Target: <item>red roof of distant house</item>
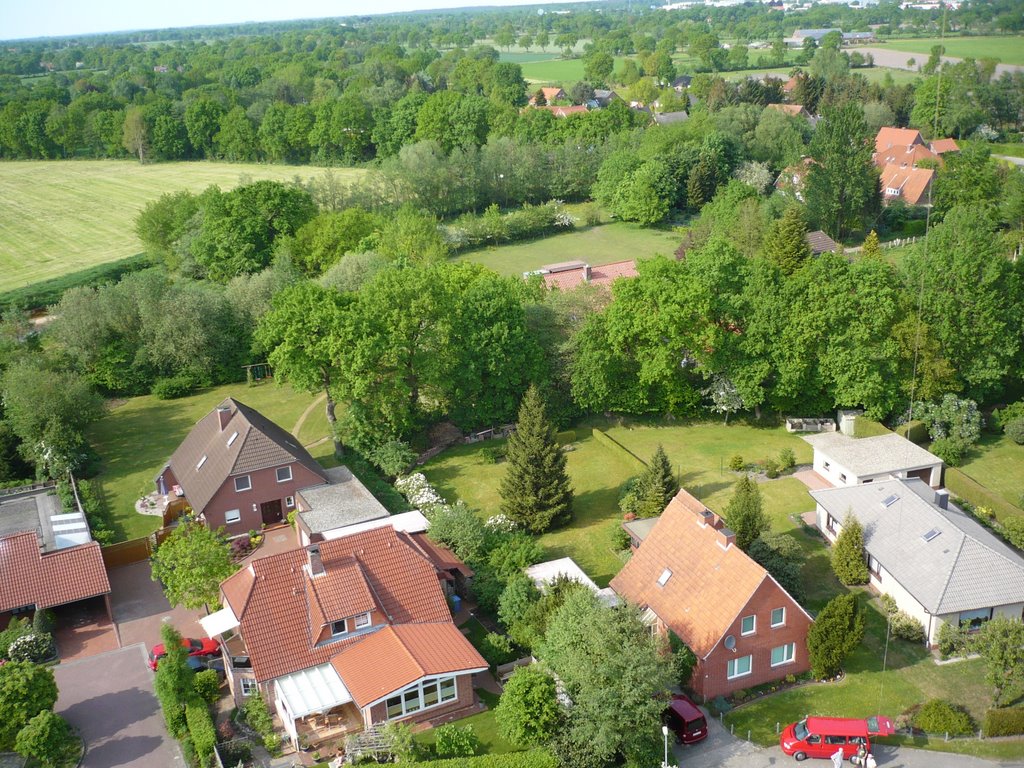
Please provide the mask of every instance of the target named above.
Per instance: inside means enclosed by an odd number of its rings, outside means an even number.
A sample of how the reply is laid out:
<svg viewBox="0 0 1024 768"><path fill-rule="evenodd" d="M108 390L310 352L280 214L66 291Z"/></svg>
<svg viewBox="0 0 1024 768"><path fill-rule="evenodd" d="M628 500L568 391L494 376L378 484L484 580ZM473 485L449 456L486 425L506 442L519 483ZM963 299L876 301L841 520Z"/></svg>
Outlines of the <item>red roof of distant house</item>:
<svg viewBox="0 0 1024 768"><path fill-rule="evenodd" d="M615 592L632 603L652 610L702 659L713 650L763 581L772 577L733 543L726 545L719 518L685 490L681 490L671 501L650 532L610 585Z"/></svg>
<svg viewBox="0 0 1024 768"><path fill-rule="evenodd" d="M547 105L545 106L536 106L535 109L539 109L549 111L556 117L565 117L571 114L584 113L588 112L587 106L581 105L563 106Z"/></svg>
<svg viewBox="0 0 1024 768"><path fill-rule="evenodd" d="M955 140L951 138L943 138L931 142L930 147L932 152L938 155L941 155L950 152L959 152L960 149Z"/></svg>
<svg viewBox="0 0 1024 768"><path fill-rule="evenodd" d="M906 167L916 167L921 160L933 160L941 164L941 158L924 144L912 144L905 146L895 146L881 152L873 153L873 159L877 167L881 169L888 165L894 165Z"/></svg>
<svg viewBox="0 0 1024 768"><path fill-rule="evenodd" d="M928 190L936 172L931 169L909 168L892 165L886 165L881 174L881 183L884 200L903 199L908 205L920 205L925 203ZM895 193L889 191L894 189Z"/></svg>
<svg viewBox="0 0 1024 768"><path fill-rule="evenodd" d="M452 623L440 624L416 624L385 627L348 646L330 661L342 679L359 708L365 707L425 676L480 671L487 668L487 664L465 637Z"/></svg>
<svg viewBox="0 0 1024 768"><path fill-rule="evenodd" d="M37 534L33 531L0 537L0 612L34 605L38 608L49 608L109 593L111 588L99 545L96 541L43 554L40 550Z"/></svg>
<svg viewBox="0 0 1024 768"><path fill-rule="evenodd" d="M467 578L473 578L474 571L457 558L449 549L433 541L425 533L414 533L412 534L400 534L400 537L405 538L436 566L440 571L447 573L455 571Z"/></svg>
<svg viewBox="0 0 1024 768"><path fill-rule="evenodd" d="M431 561L389 525L317 544L325 573L312 580L307 576L308 549L299 548L257 560L223 582L221 588L227 604L237 618L258 681L266 680L328 662L360 637L314 646L311 637L322 625L366 610L367 595L392 624L451 624L451 615L441 589L436 568ZM316 582L316 590L311 590L310 581Z"/></svg>
<svg viewBox="0 0 1024 768"><path fill-rule="evenodd" d="M552 270L543 275L545 283L548 288L557 288L563 290L570 290L584 283L589 283L597 285L608 286L617 279L623 277L628 278L638 276L635 260L629 260L591 267L583 262L547 265L541 269Z"/></svg>
<svg viewBox="0 0 1024 768"><path fill-rule="evenodd" d="M791 76L782 87L783 92L789 93L795 89L798 83L798 79L794 76Z"/></svg>
<svg viewBox="0 0 1024 768"><path fill-rule="evenodd" d="M782 112L788 115L798 117L803 117L808 119L812 116L810 114L802 105L792 104L772 103L767 105L767 108Z"/></svg>
<svg viewBox="0 0 1024 768"><path fill-rule="evenodd" d="M881 153L893 148L906 148L913 144L925 145L920 132L914 129L906 129L891 127L881 127L876 136L876 152Z"/></svg>

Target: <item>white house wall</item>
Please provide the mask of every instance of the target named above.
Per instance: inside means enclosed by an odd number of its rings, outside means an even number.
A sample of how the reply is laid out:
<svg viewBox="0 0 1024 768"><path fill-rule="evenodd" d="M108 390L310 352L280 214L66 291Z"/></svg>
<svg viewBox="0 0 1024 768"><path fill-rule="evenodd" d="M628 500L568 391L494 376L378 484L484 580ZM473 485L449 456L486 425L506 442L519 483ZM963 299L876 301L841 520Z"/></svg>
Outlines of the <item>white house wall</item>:
<svg viewBox="0 0 1024 768"><path fill-rule="evenodd" d="M851 486L859 484L858 477L851 471L834 461L819 450L814 451L813 467L814 471L824 477L836 486ZM830 465L827 469L825 466L826 462ZM845 475L845 479L840 478Z"/></svg>

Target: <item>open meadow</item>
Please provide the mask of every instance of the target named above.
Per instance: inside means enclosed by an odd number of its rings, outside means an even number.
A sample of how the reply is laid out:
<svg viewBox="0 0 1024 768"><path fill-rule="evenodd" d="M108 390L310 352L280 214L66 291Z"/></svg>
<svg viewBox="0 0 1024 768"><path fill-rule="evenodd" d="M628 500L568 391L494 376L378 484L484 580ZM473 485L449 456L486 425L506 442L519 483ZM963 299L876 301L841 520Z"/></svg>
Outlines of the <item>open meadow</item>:
<svg viewBox="0 0 1024 768"><path fill-rule="evenodd" d="M965 37L889 39L884 42L884 48L915 54L919 64L924 64L933 46L941 44L945 47L945 55L963 58L998 58L1001 64L1024 65L1024 36L972 36Z"/></svg>
<svg viewBox="0 0 1024 768"><path fill-rule="evenodd" d="M681 242L682 236L670 230L652 229L625 222L615 222L530 241L490 247L461 254L454 260L480 263L503 275L516 276L548 264L573 260L583 260L594 266L631 259L643 258L659 255L671 257Z"/></svg>
<svg viewBox="0 0 1024 768"><path fill-rule="evenodd" d="M196 192L215 184L226 190L246 181L263 180L289 181L298 178L308 180L325 172L320 167L196 162L140 164L129 160L78 160L74 161L13 161L0 164L0 293L104 263L120 260L139 253L142 248L134 231L134 219L143 206L164 193L185 190ZM332 172L343 178L351 178L363 172L355 169L336 169Z"/></svg>

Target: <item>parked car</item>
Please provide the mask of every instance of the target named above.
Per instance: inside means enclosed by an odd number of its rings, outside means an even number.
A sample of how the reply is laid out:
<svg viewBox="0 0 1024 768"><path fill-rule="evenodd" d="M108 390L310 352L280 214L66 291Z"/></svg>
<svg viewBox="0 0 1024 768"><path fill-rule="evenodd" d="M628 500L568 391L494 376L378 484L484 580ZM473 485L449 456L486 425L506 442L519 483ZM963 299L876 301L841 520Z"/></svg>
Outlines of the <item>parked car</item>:
<svg viewBox="0 0 1024 768"><path fill-rule="evenodd" d="M208 657L220 654L220 643L217 639L206 638L200 639L182 638L182 645L189 649L189 657ZM162 643L154 646L151 650L148 657L148 664L151 670L156 670L160 658L167 654Z"/></svg>
<svg viewBox="0 0 1024 768"><path fill-rule="evenodd" d="M862 745L870 753L872 737L892 735L895 731L892 721L888 718L878 715L863 719L822 717L810 717L786 727L780 736L780 745L784 753L800 761L809 757L830 759L841 748L845 759L854 756Z"/></svg>
<svg viewBox="0 0 1024 768"><path fill-rule="evenodd" d="M678 743L687 744L695 743L707 737L708 733L707 724L703 713L689 697L684 694L673 694L669 705L665 710L662 717L664 723L675 735Z"/></svg>

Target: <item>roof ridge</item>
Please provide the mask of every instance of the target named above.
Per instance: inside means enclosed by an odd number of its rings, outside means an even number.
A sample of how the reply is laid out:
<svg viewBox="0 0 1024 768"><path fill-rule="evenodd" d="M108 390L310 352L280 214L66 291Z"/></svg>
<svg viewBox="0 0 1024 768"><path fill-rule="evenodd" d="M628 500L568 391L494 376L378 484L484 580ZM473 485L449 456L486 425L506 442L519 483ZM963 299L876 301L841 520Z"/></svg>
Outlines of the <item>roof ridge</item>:
<svg viewBox="0 0 1024 768"><path fill-rule="evenodd" d="M407 644L401 633L393 626L391 626L392 631L396 639L403 650L408 657L415 665L418 669L421 677L425 675L426 671L424 666L420 659L414 654ZM442 624L440 621L436 624Z"/></svg>
<svg viewBox="0 0 1024 768"><path fill-rule="evenodd" d="M964 546L968 537L969 536L958 528L957 529L961 534L961 541L956 555L952 560L952 562L944 581L943 589L934 606L934 610L929 611L935 613L941 605L951 582L953 573L956 569L957 564L963 552Z"/></svg>

